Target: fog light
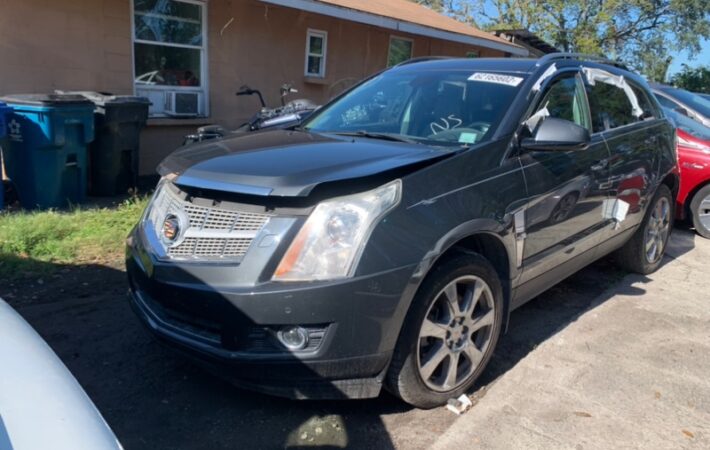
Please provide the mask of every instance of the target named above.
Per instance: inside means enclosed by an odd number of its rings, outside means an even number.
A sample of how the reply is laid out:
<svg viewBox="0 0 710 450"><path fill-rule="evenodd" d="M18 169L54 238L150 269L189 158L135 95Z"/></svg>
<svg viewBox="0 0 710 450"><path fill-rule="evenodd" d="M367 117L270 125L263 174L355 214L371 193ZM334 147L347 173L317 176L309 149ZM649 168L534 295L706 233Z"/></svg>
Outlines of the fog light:
<svg viewBox="0 0 710 450"><path fill-rule="evenodd" d="M308 331L302 327L294 326L289 326L287 327L283 327L277 334L280 342L290 350L300 350L305 348L308 344Z"/></svg>

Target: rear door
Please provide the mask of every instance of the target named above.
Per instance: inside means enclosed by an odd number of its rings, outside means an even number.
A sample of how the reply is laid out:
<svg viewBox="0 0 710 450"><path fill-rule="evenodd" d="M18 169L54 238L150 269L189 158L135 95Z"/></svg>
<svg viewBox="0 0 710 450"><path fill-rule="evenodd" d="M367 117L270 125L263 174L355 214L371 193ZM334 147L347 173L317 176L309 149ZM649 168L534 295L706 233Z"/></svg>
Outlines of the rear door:
<svg viewBox="0 0 710 450"><path fill-rule="evenodd" d="M592 251L600 239L600 232L603 225L603 206L608 194L609 171L608 166L609 152L600 133L592 134L592 141L588 149L579 151L523 151L521 158L529 194L529 199L525 214L525 238L523 252L523 270L521 284L531 280L587 251ZM570 70L552 78L543 89L542 94L532 116L548 116L567 120L592 130L584 83L578 70Z"/></svg>
<svg viewBox="0 0 710 450"><path fill-rule="evenodd" d="M594 132L602 134L610 152L609 168L610 172L609 195L610 199L605 209L605 218L607 225L604 234L604 239L608 239L639 224L642 220L646 205L651 199L659 180L660 148L671 140L666 120L660 120L660 113L648 96L645 90L629 80L623 80L627 87L608 82L598 81L588 85L588 95Z"/></svg>

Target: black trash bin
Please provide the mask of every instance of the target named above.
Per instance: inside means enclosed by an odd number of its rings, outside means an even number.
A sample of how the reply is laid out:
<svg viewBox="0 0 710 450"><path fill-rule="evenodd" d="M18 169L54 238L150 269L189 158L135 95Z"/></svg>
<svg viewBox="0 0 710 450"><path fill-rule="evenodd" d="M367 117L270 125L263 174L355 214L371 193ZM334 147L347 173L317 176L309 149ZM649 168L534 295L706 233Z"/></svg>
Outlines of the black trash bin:
<svg viewBox="0 0 710 450"><path fill-rule="evenodd" d="M78 92L82 95L93 102L95 106L94 112L96 139L91 145L89 151L89 194L97 196L109 196L126 193L129 189L136 186L138 174L140 130L146 125L150 103L148 99L143 97L121 96L95 92Z"/></svg>

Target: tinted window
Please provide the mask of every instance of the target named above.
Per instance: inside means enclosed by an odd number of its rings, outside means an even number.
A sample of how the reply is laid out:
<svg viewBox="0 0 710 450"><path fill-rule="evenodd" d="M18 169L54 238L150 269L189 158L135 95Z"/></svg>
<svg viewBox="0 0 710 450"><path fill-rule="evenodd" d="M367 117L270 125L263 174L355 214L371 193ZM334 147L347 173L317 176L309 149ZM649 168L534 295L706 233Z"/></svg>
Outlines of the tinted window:
<svg viewBox="0 0 710 450"><path fill-rule="evenodd" d="M431 70L414 72L394 69L379 75L357 87L341 98L319 110L305 125L306 129L317 132L342 133L362 132L375 133L386 133L421 141L434 145L455 146L478 143L489 138L509 107L523 80L519 75L489 74L475 74L470 71L449 71Z"/></svg>
<svg viewBox="0 0 710 450"><path fill-rule="evenodd" d="M558 118L570 121L584 127L588 128L587 118L585 112L583 86L574 74L570 74L556 80L548 87L545 95L539 105L539 109L546 108L550 117Z"/></svg>
<svg viewBox="0 0 710 450"><path fill-rule="evenodd" d="M645 90L638 87L632 84L630 84L633 91L636 95L639 105L643 112L643 118L660 118L660 112L655 104L651 100Z"/></svg>
<svg viewBox="0 0 710 450"><path fill-rule="evenodd" d="M593 131L598 132L619 127L635 122L636 120L632 113L632 105L624 90L603 82L597 81L594 86L588 86L590 107L592 119Z"/></svg>

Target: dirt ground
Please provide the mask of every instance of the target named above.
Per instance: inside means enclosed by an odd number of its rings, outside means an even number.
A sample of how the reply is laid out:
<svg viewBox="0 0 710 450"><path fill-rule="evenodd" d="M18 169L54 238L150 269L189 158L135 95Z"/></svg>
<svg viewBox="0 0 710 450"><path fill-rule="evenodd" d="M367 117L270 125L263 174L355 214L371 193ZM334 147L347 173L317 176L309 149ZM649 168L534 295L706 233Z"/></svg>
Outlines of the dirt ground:
<svg viewBox="0 0 710 450"><path fill-rule="evenodd" d="M120 259L106 265L58 266L53 275L28 278L0 286L0 296L10 303L46 340L73 373L95 403L126 449L186 448L199 449L308 447L319 444L328 447L413 448L428 447L455 422L456 416L444 408L427 411L412 409L384 392L378 399L361 401L290 401L241 390L205 372L156 342L140 324L127 303L125 274ZM508 332L502 338L495 356L476 389L474 399L485 395L486 388L560 328L566 326L591 307L594 299L625 276L607 259L602 259L513 313Z"/></svg>

